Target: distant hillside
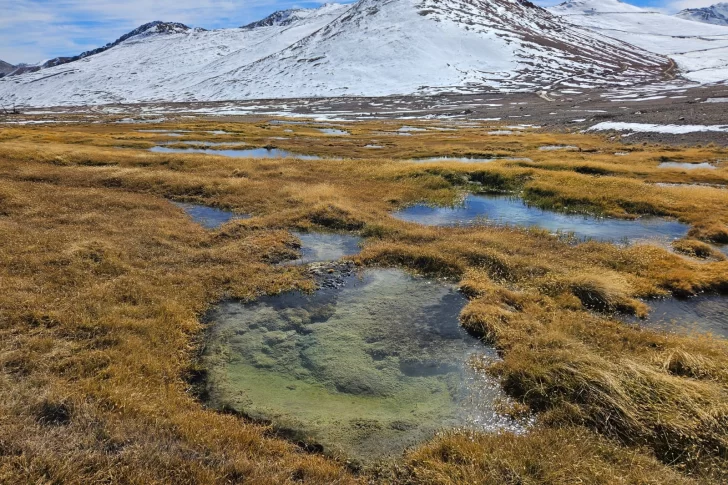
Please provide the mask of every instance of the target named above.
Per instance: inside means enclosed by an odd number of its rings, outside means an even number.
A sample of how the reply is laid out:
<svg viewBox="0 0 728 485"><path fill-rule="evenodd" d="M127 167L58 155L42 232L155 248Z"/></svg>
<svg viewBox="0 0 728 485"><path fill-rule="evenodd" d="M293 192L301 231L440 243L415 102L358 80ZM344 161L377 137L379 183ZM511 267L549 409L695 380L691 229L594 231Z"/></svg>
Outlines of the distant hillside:
<svg viewBox="0 0 728 485"><path fill-rule="evenodd" d="M215 101L245 99L350 96L423 95L439 93L475 93L493 91L536 91L569 88L601 88L659 82L670 76L672 65L666 57L623 41L621 35L609 35L579 27L526 0L361 0L349 5L326 4L317 9L297 9L278 12L242 28L203 31L180 24L157 22L150 23L99 49L70 58L58 58L44 64L38 71L0 80L0 102L39 106L146 102L151 101Z"/></svg>
<svg viewBox="0 0 728 485"><path fill-rule="evenodd" d="M0 60L0 77L3 77L8 74L14 71L15 70L15 66L8 63L4 61Z"/></svg>
<svg viewBox="0 0 728 485"><path fill-rule="evenodd" d="M680 75L690 80L702 83L722 82L728 79L728 28L716 25L701 24L694 20L664 14L653 10L645 9L616 0L572 0L550 8L551 12L574 24L590 29L603 35L613 37L646 50L668 56L676 62Z"/></svg>
<svg viewBox="0 0 728 485"><path fill-rule="evenodd" d="M14 67L4 74L14 76L31 72L36 72L45 69L77 61L106 51L118 45L131 38L146 35L170 33L177 33L189 31L190 27L180 23L175 23L158 21L154 21L143 25L124 35L115 41L98 48L84 52L75 56L53 58L41 64L31 65L25 64Z"/></svg>
<svg viewBox="0 0 728 485"><path fill-rule="evenodd" d="M690 20L706 23L718 25L728 26L728 3L719 3L708 7L683 10L676 15L677 17Z"/></svg>

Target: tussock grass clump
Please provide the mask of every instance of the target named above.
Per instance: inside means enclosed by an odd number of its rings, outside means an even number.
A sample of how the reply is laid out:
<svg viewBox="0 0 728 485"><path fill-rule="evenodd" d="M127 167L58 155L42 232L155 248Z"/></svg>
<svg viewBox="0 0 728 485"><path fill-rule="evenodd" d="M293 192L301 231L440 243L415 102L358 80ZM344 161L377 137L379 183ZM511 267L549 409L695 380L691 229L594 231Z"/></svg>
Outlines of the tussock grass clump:
<svg viewBox="0 0 728 485"><path fill-rule="evenodd" d="M639 450L622 448L611 442L577 428L564 428L557 430L539 430L522 437L509 434L491 436L485 435L447 434L439 437L431 443L407 455L405 463L393 481L402 484L447 484L470 483L499 485L504 484L594 484L635 483L660 485L694 483L674 471L668 469Z"/></svg>
<svg viewBox="0 0 728 485"><path fill-rule="evenodd" d="M673 242L672 247L678 252L683 254L701 259L705 259L712 258L720 260L725 260L725 256L719 251L704 242L692 239L682 239Z"/></svg>
<svg viewBox="0 0 728 485"><path fill-rule="evenodd" d="M690 236L721 244L728 244L728 225L725 223L717 221L712 221L708 220L708 221L697 223L691 230L689 234Z"/></svg>
<svg viewBox="0 0 728 485"><path fill-rule="evenodd" d="M615 274L606 273L597 275L593 274L584 274L573 277L569 283L569 287L572 292L582 303L587 308L606 313L620 312L629 314L644 315L646 311L646 306L633 298L629 297L627 292L629 285Z"/></svg>

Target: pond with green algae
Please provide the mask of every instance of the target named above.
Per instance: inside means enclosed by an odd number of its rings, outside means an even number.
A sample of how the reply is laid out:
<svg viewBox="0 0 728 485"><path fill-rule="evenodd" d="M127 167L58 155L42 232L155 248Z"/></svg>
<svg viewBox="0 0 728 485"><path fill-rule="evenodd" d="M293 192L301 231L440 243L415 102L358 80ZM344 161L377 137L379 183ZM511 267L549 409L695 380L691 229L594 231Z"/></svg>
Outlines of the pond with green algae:
<svg viewBox="0 0 728 485"><path fill-rule="evenodd" d="M494 412L494 401L502 396L498 384L471 364L496 359L496 352L468 334L459 326L458 317L467 300L452 286L412 276L400 270L372 269L342 276L342 285L326 286L312 294L293 292L263 298L255 303L223 302L208 315L211 327L203 360L208 370L208 392L212 407L232 408L252 418L272 423L275 429L294 440L321 447L328 454L346 457L354 462L368 463L400 455L403 451L433 437L439 430L466 427L484 431L517 430L522 428Z"/></svg>

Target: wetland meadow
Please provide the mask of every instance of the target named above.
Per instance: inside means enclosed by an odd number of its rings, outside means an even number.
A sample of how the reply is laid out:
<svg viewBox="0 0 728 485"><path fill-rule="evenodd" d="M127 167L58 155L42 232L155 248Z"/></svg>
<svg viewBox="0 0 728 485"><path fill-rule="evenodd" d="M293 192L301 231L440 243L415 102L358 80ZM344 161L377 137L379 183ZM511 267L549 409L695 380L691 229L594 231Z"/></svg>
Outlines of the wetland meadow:
<svg viewBox="0 0 728 485"><path fill-rule="evenodd" d="M537 126L509 127L493 121L393 120L321 122L277 117L172 117L153 123L120 122L113 115L90 123L69 116L52 125L2 125L0 137L0 483L328 483L656 484L727 483L728 455L728 148L712 145L625 144L606 134L549 131Z"/></svg>

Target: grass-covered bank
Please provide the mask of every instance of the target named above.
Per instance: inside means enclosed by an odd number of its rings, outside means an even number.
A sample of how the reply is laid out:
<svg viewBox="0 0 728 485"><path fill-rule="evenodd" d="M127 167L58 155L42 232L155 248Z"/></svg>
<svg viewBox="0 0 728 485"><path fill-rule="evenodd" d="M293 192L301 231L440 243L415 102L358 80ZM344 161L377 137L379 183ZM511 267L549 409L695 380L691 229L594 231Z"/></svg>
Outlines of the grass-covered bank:
<svg viewBox="0 0 728 485"><path fill-rule="evenodd" d="M645 182L695 182L726 177L724 166L710 174L662 172L653 167L653 154L666 150L658 146L612 161L606 153L545 153L544 157L561 157L563 170L505 162L479 166L450 163L406 164L385 158L335 161L243 160L191 155L161 155L94 145L110 127L73 127L75 135L45 128L13 129L17 139L0 143L0 380L0 482L273 483L302 480L323 483L376 480L410 483L685 483L693 480L719 483L726 478L728 356L725 342L632 329L607 317L611 311L644 312L638 297L725 289L728 284L728 262L682 256L648 244L622 248L601 242L572 245L539 231L510 228L424 228L393 219L390 210L421 200L450 203L474 180L504 180L518 188L540 187L543 200L581 201L592 210L624 216L646 212L673 216L693 225L697 237L716 240L701 228L719 233L728 220L725 189L658 187ZM539 426L527 436L446 435L408 454L398 463L360 474L278 438L267 428L207 410L188 390L201 332L200 314L225 295L247 298L311 285L300 268L271 265L290 252L288 229L315 226L356 231L368 238L359 262L364 265L402 266L418 272L457 279L471 301L462 314L463 325L497 345L505 360L489 371L500 377L506 391L519 402L512 413L536 412ZM194 224L164 198L201 202L257 216L208 233ZM395 151L438 152L443 143L486 144L481 133L461 134L462 141L415 136L397 138ZM559 135L538 133L490 140L494 150L526 151ZM569 169L591 156L603 157L620 175L594 176ZM330 139L305 137L309 152L333 150ZM707 148L676 153L684 157L721 156ZM599 138L567 135L565 143L600 144Z"/></svg>

